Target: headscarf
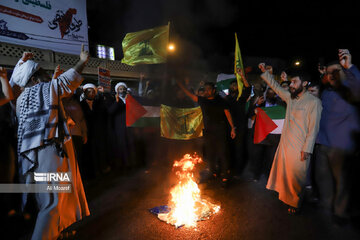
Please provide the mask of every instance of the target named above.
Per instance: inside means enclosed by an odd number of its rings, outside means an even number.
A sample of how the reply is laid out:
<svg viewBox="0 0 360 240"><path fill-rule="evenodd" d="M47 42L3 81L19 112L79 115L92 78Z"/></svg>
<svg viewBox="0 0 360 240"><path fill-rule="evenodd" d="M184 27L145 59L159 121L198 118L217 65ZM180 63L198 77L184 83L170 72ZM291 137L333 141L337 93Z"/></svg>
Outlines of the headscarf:
<svg viewBox="0 0 360 240"><path fill-rule="evenodd" d="M25 87L25 86L28 82L33 74L40 69L40 68L39 64L31 60L27 60L26 62L19 62L15 67L13 71L13 73L10 80L10 84L13 86L15 84L21 87Z"/></svg>

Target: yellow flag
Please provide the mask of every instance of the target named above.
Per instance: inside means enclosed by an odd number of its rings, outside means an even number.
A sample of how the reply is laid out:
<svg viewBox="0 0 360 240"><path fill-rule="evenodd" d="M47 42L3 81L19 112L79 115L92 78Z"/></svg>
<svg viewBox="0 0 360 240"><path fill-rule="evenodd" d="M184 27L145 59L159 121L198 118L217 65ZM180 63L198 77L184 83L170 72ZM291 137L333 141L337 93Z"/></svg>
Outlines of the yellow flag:
<svg viewBox="0 0 360 240"><path fill-rule="evenodd" d="M202 136L202 129L204 128L203 123L203 119L202 112L200 107L192 108L178 108L162 105L161 104L160 115L161 136L169 139L186 140L196 138Z"/></svg>
<svg viewBox="0 0 360 240"><path fill-rule="evenodd" d="M166 62L167 51L167 47L169 39L169 23L168 25L140 31L139 32L127 33L122 43L123 52L124 56L121 62L132 66L139 64L155 64L162 63Z"/></svg>
<svg viewBox="0 0 360 240"><path fill-rule="evenodd" d="M238 89L239 94L238 95L237 100L239 99L242 93L243 87L243 82L241 78L241 75L238 74L236 70L239 68L244 72L244 69L241 54L237 37L237 35L235 32L235 42L236 40L235 47L235 55L234 70L234 74L235 74L237 79Z"/></svg>

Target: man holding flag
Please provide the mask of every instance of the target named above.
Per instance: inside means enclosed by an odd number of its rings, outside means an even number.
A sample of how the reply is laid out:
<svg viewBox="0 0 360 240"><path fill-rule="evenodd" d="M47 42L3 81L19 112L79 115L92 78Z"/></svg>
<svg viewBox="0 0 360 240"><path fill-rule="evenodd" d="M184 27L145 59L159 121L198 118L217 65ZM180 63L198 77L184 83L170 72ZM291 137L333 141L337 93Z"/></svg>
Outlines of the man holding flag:
<svg viewBox="0 0 360 240"><path fill-rule="evenodd" d="M236 135L235 129L227 102L216 93L215 85L210 82L204 84L205 91L204 92L204 97L197 96L193 94L187 89L186 89L182 83L177 82L179 86L184 92L189 97L200 105L203 114L204 126L205 150L206 155L205 156L210 168L211 174L216 177L217 175L217 165L219 161L221 179L223 184L226 185L229 179L230 170L229 167L229 154L227 138L228 124L231 126L231 138L234 139Z"/></svg>
<svg viewBox="0 0 360 240"><path fill-rule="evenodd" d="M246 108L246 104L247 100L251 93L251 87L247 81L242 70L239 68L237 68L237 75L240 75L242 81L245 87L243 93L239 99L239 89L237 81L235 80L232 81L229 88L229 95L226 96L226 99L229 105L229 109L236 129L236 136L231 145L231 158L232 160L231 165L234 170L234 174L240 174L245 166L245 141L247 122Z"/></svg>
<svg viewBox="0 0 360 240"><path fill-rule="evenodd" d="M266 188L279 192L279 199L289 206L288 213L293 214L297 213L301 202L302 193L306 180L306 176L311 154L312 154L315 141L319 128L320 119L322 108L320 100L306 91L306 86L308 82L305 76L300 73L291 74L290 81L291 79L290 91L285 90L274 80L274 76L265 69L265 63L260 63L259 67L263 73L261 77L279 96L287 105L285 120L279 145L275 156Z"/></svg>

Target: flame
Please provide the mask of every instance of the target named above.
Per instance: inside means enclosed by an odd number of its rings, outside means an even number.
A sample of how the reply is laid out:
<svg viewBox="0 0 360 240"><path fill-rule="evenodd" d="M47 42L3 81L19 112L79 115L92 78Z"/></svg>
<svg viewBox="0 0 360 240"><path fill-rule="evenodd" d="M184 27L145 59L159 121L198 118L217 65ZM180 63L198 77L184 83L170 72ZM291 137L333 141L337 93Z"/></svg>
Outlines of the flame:
<svg viewBox="0 0 360 240"><path fill-rule="evenodd" d="M201 198L201 193L197 184L194 180L194 176L193 172L195 165L202 162L201 158L195 155L193 157L189 154L187 154L179 161L175 161L173 165L173 170L177 169L176 174L179 180L178 184L170 190L171 198L169 204L171 211L165 214L159 214L158 217L162 220L179 227L185 225L185 227L195 227L197 221L209 218L212 214L216 213L220 210L220 206L211 203Z"/></svg>

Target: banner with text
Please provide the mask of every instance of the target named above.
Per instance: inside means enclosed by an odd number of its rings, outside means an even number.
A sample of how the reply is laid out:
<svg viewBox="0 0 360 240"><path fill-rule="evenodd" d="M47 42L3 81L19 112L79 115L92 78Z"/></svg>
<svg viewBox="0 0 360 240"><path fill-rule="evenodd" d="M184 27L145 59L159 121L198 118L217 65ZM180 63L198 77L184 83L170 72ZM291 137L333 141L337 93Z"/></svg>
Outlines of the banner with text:
<svg viewBox="0 0 360 240"><path fill-rule="evenodd" d="M104 68L99 67L98 70L98 85L103 87L105 92L110 92L111 90L111 84L110 71Z"/></svg>
<svg viewBox="0 0 360 240"><path fill-rule="evenodd" d="M2 0L0 3L0 42L5 42L38 48L47 49L58 52L73 54L80 54L81 44L85 44L85 49L88 49L88 30L86 8L86 0L63 0L59 1L55 0Z"/></svg>

